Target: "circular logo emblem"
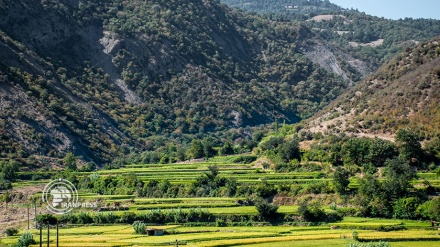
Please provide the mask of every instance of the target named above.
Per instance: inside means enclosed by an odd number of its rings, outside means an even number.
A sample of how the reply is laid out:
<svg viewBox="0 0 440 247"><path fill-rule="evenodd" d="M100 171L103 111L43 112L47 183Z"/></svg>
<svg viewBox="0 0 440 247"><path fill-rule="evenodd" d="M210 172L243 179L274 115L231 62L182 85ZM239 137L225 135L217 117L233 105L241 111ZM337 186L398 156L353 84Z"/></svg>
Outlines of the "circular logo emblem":
<svg viewBox="0 0 440 247"><path fill-rule="evenodd" d="M51 212L55 214L64 214L70 212L78 203L78 193L74 185L70 181L59 178L61 179L54 180L48 183L45 187L43 191L42 197L42 201L46 204L46 208Z"/></svg>

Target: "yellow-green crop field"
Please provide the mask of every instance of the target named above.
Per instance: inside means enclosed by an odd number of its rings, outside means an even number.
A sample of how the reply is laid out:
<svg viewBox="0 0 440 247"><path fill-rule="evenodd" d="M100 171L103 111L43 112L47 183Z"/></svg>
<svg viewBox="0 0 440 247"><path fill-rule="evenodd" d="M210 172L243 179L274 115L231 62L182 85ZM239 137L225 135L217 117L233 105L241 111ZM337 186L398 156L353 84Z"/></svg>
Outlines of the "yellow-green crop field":
<svg viewBox="0 0 440 247"><path fill-rule="evenodd" d="M136 235L131 225L125 225L62 227L59 231L59 246L148 246L171 246L177 239L182 246L250 246L268 246L272 247L285 246L344 246L353 241L352 236L354 229L372 227L380 225L406 225L407 230L384 232L372 230L355 230L358 234L360 241L378 241L382 240L389 241L393 247L428 247L440 246L440 232L436 229L432 229L429 222L371 219L351 217L346 217L342 222L318 226L255 226L225 227L203 226L194 227L178 225L150 226L157 229L164 229L166 233L164 236L156 236ZM16 243L19 238L15 236L2 239L1 244L12 245ZM56 231L52 228L50 232L50 246L55 246L56 238ZM39 230L30 230L38 244L31 246L38 246L39 236ZM43 247L47 242L47 230L43 229Z"/></svg>
<svg viewBox="0 0 440 247"><path fill-rule="evenodd" d="M164 229L166 234L162 236L156 236L136 235L132 226L127 224L113 225L85 225L75 226L69 225L61 227L59 233L59 246L65 247L74 246L101 246L105 247L122 246L174 246L177 238L181 246L265 246L270 247L293 246L346 246L353 241L353 231L357 231L360 241L389 241L393 247L431 247L440 246L440 231L431 227L430 222L405 220L373 219L350 217L345 217L343 221L315 226L293 226L299 222L285 222L285 226L261 226L254 222L253 226L233 226L221 227L207 226L172 225L150 226L153 228ZM101 176L119 176L123 174L134 174L145 182L153 180L167 180L175 184L183 184L193 182L202 174L208 170L208 166L214 164L218 166L220 175L236 179L238 186L257 185L264 181L271 184L291 185L296 184L306 186L331 179L321 172L302 172L280 173L256 167L250 164L236 164L229 162L228 157L216 157L208 161L194 164L138 164L128 165L121 169L96 171ZM116 201L126 205L125 211L117 209L108 212L119 216L127 212L141 214L149 210L186 210L197 208L207 210L210 214L222 217L226 215L240 216L257 214L256 206L248 206L240 202L247 198L217 198L213 197L193 198L138 198L134 195L100 195L83 191L79 191L80 200L94 200L98 199L106 205L113 205ZM36 181L32 181L24 179L13 184L15 188L37 185L43 185L50 180L46 178ZM440 186L440 179L435 173L419 173L420 180L426 179L434 186ZM1 239L0 246L15 246L23 230L18 235ZM278 212L293 216L298 210L298 206L280 206ZM55 246L56 236L55 228L50 230L50 246ZM39 230L30 230L37 242L34 246L39 246ZM354 177L350 182L350 187L354 188L359 186L359 181ZM47 246L47 230L43 229L43 246ZM23 178L31 177L31 172L20 172ZM81 172L77 176L89 176L89 172ZM387 227L404 230L383 231ZM325 211L332 211L329 206L325 206ZM99 213L92 211L88 211L92 216Z"/></svg>

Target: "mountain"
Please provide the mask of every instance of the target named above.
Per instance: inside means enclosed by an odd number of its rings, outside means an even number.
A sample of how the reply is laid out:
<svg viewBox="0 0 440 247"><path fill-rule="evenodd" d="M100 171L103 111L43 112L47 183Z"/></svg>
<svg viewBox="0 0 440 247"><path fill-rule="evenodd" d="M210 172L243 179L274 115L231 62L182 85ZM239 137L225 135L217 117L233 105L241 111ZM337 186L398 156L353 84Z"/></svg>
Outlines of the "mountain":
<svg viewBox="0 0 440 247"><path fill-rule="evenodd" d="M242 1L238 0L222 0L223 3L248 11L252 11L268 17L273 20L281 20L300 21L313 32L315 36L327 42L326 46L328 51L339 50L332 55L338 67L342 68L342 74L355 82L359 81L366 75L376 70L381 66L407 47L414 47L419 42L427 41L440 35L440 20L426 19L415 19L409 18L398 20L391 20L368 15L357 10L341 8L327 0L277 0L273 1L263 0ZM360 62L368 69L353 69L358 67L353 64L344 63L347 59L340 53L348 55ZM322 61L315 61L322 65ZM333 69L337 74L338 70Z"/></svg>
<svg viewBox="0 0 440 247"><path fill-rule="evenodd" d="M318 44L326 48L326 43L314 37L311 30L299 22L276 21L230 9L218 1L198 0L145 1L87 0L30 0L22 1L0 0L0 116L0 158L31 159L42 156L60 158L69 152L100 164L108 162L119 156L138 151L153 150L171 141L181 144L206 133L274 122L277 118L291 124L312 115L338 96L348 85L348 81L313 62L307 52Z"/></svg>
<svg viewBox="0 0 440 247"><path fill-rule="evenodd" d="M243 0L221 0L222 3L226 4L230 7L244 9L242 10L272 15L280 14L298 19L306 20L308 17L321 14L326 13L333 11L340 11L345 10L327 0L323 1L324 0Z"/></svg>
<svg viewBox="0 0 440 247"><path fill-rule="evenodd" d="M352 88L330 104L308 121L308 124L304 131L328 133L350 133L361 136L369 136L378 135L388 139L400 128L409 127L416 131L423 137L427 139L440 134L440 37L428 42L423 42L413 49L408 48L402 53L384 65L376 72L366 78L360 83Z"/></svg>

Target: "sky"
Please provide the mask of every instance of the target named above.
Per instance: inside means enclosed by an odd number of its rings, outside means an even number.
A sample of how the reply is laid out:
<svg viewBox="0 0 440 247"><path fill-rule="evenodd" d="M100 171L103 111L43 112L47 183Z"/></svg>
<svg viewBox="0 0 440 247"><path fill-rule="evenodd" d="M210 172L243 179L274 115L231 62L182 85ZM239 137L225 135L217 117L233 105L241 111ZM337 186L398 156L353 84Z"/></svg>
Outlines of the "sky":
<svg viewBox="0 0 440 247"><path fill-rule="evenodd" d="M380 17L384 17L388 19L398 19L407 17L418 18L425 18L440 19L440 0L330 0L330 2L338 5L344 8L353 8L371 15Z"/></svg>

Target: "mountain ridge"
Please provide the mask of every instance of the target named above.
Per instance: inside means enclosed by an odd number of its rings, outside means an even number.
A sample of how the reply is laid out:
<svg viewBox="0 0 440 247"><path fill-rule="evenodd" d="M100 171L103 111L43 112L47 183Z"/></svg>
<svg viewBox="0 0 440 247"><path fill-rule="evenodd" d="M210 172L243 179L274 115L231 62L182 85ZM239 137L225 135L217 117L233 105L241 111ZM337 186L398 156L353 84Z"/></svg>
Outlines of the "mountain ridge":
<svg viewBox="0 0 440 247"><path fill-rule="evenodd" d="M36 154L62 158L68 151L100 164L135 151L153 150L174 139L182 146L195 136L200 137L207 133L274 122L277 118L290 124L311 115L337 96L348 84L344 79L313 64L300 50L311 35L310 30L300 23L278 22L232 10L216 1L112 1L10 1L2 0L0 4L0 12L5 17L0 20L1 39L0 50L3 91L1 91L2 107L8 110L2 112L2 157L28 157Z"/></svg>

